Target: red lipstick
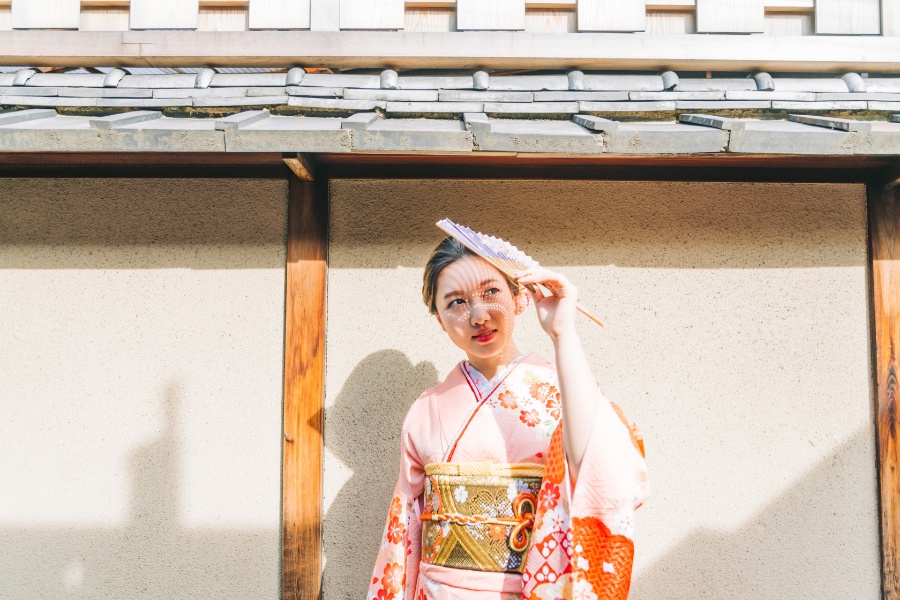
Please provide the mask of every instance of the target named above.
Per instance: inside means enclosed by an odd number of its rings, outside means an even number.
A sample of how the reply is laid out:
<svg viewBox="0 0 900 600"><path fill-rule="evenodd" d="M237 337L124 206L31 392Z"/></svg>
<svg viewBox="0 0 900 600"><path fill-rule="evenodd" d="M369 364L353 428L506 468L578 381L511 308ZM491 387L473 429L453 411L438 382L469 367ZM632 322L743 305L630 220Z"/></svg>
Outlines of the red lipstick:
<svg viewBox="0 0 900 600"><path fill-rule="evenodd" d="M474 340L480 343L487 343L493 340L497 333L497 329L482 329L472 336Z"/></svg>

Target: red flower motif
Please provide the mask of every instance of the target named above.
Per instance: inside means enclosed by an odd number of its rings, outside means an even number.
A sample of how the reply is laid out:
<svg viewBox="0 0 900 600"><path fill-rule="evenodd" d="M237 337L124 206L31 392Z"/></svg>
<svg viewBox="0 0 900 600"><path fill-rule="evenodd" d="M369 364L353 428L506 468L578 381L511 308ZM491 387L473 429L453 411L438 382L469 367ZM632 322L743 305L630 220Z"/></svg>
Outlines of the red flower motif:
<svg viewBox="0 0 900 600"><path fill-rule="evenodd" d="M495 541L501 541L507 537L507 531L505 526L497 524L493 524L489 526L489 534L491 538Z"/></svg>
<svg viewBox="0 0 900 600"><path fill-rule="evenodd" d="M546 512L552 510L557 506L560 496L559 486L547 481L541 489L539 496L539 506L541 511Z"/></svg>
<svg viewBox="0 0 900 600"><path fill-rule="evenodd" d="M556 393L549 396L546 401L545 406L551 417L556 420L559 420L561 413L561 402L560 395L557 391Z"/></svg>
<svg viewBox="0 0 900 600"><path fill-rule="evenodd" d="M518 407L516 395L510 390L504 392L499 394L499 398L500 404L503 408L511 409L515 409Z"/></svg>
<svg viewBox="0 0 900 600"><path fill-rule="evenodd" d="M392 600L395 598L395 594L385 589L380 589L376 597L379 600Z"/></svg>
<svg viewBox="0 0 900 600"><path fill-rule="evenodd" d="M384 577L381 579L382 587L394 594L400 593L404 584L404 570L402 565L398 563L388 563L384 569Z"/></svg>
<svg viewBox="0 0 900 600"><path fill-rule="evenodd" d="M405 534L405 527L396 516L392 516L389 521L386 532L386 537L390 542L395 544L400 542L403 538Z"/></svg>
<svg viewBox="0 0 900 600"><path fill-rule="evenodd" d="M394 497L391 502L389 513L389 516L396 517L400 515L402 510L402 505L400 499L396 497Z"/></svg>
<svg viewBox="0 0 900 600"><path fill-rule="evenodd" d="M558 390L552 385L546 382L538 382L540 383L535 383L530 386L529 391L533 398L542 404L546 404L547 400L558 393Z"/></svg>
<svg viewBox="0 0 900 600"><path fill-rule="evenodd" d="M520 411L520 420L525 424L530 427L534 427L540 422L540 418L536 410L533 409L528 411Z"/></svg>

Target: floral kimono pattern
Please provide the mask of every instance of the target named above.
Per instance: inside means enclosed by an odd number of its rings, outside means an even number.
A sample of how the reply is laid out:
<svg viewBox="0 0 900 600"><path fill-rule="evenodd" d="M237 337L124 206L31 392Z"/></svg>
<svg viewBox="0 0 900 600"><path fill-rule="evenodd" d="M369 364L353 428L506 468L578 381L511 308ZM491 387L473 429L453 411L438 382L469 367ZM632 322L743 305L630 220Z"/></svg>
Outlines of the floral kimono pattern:
<svg viewBox="0 0 900 600"><path fill-rule="evenodd" d="M404 422L401 438L401 467L366 600L557 600L623 600L627 597L633 556L633 512L647 497L647 479L641 438L616 407L601 395L597 417L577 481L572 485L563 452L559 387L553 365L534 353L519 358L490 382L464 361L441 383L423 393L411 407ZM522 573L480 571L441 566L422 556L422 516L432 509L423 505L426 478L425 466L437 463L490 463L496 465L544 465L530 545L526 551ZM456 502L466 503L470 492L462 486L454 492ZM510 490L510 501L521 490Z"/></svg>

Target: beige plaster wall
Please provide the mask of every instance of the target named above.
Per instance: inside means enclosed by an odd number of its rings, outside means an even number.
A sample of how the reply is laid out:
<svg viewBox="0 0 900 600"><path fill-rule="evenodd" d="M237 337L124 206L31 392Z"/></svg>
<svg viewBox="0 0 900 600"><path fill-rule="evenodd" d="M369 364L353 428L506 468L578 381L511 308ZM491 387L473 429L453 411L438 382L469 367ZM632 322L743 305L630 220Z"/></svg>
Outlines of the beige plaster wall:
<svg viewBox="0 0 900 600"><path fill-rule="evenodd" d="M0 599L278 598L280 578L280 467L286 182L272 180L0 179L0 516Z"/></svg>
<svg viewBox="0 0 900 600"><path fill-rule="evenodd" d="M607 394L620 403L645 431L654 497L638 514L637 555L632 598L639 600L764 598L870 599L879 597L879 557L873 421L867 326L865 202L862 185L572 182L368 181L334 181L328 295L325 502L326 600L359 600L365 593L396 474L400 422L410 402L462 358L420 304L421 266L441 235L432 223L446 216L511 239L547 266L558 267L580 285L582 299L607 323L603 330L583 320L582 337ZM550 353L531 310L521 324L520 347Z"/></svg>

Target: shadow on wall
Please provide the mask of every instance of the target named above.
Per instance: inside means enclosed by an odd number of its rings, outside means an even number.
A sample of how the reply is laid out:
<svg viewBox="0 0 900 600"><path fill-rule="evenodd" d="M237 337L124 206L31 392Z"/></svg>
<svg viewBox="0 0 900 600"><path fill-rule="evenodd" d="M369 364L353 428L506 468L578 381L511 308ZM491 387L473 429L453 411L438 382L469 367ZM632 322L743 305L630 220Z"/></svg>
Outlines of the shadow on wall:
<svg viewBox="0 0 900 600"><path fill-rule="evenodd" d="M868 430L862 429L826 456L791 487L733 531L699 528L672 547L669 552L635 578L631 599L636 600L665 598L669 600L721 600L739 598L843 599L879 598L880 554L876 543L862 553L854 539L861 535L877 538L877 504L870 471L858 468L868 461L872 470L874 466ZM845 528L841 524L865 522L868 516L872 530L863 532ZM698 503L705 504L704 498L697 498Z"/></svg>
<svg viewBox="0 0 900 600"><path fill-rule="evenodd" d="M158 268L237 269L268 268L284 263L286 236L287 180L232 179L14 178L0 181L0 269L154 269Z"/></svg>
<svg viewBox="0 0 900 600"><path fill-rule="evenodd" d="M75 527L39 528L0 528L0 597L13 600L38 598L145 599L183 599L216 598L241 600L259 598L272 599L277 593L278 557L272 555L273 541L281 533L265 530L187 529L179 525L178 471L179 457L176 427L179 421L180 393L178 383L169 383L162 399L166 428L156 440L136 450L129 459L132 493L130 519L124 527L104 529L82 529Z"/></svg>
<svg viewBox="0 0 900 600"><path fill-rule="evenodd" d="M378 549L399 467L399 435L404 417L409 407L422 391L438 384L438 376L433 363L424 362L414 365L402 352L395 350L382 350L369 355L354 368L332 407L326 410L326 418L339 423L339 433L325 439L326 447L352 470L353 475L341 488L326 514L324 524L325 590L341 590L338 595L330 595L328 600L357 600L364 598ZM369 570L352 571L347 565L367 565ZM382 402L385 397L393 400L386 405ZM352 523L352 533L343 526ZM366 453L359 452L360 446L365 447ZM360 457L369 457L365 463Z"/></svg>
<svg viewBox="0 0 900 600"><path fill-rule="evenodd" d="M866 259L859 254L859 240L864 234L865 189L863 185L756 183L546 181L484 181L384 180L337 180L332 183L331 240L340 240L340 252L331 254L329 268L367 268L422 267L424 259L444 235L433 223L444 217L506 239L549 266L610 265L641 268L789 268L855 266ZM565 232L565 236L523 237L523 232Z"/></svg>

